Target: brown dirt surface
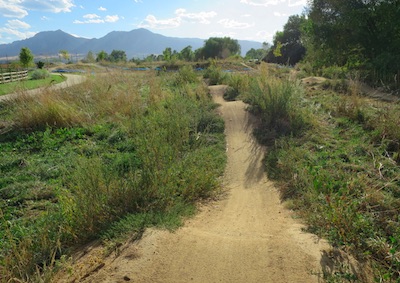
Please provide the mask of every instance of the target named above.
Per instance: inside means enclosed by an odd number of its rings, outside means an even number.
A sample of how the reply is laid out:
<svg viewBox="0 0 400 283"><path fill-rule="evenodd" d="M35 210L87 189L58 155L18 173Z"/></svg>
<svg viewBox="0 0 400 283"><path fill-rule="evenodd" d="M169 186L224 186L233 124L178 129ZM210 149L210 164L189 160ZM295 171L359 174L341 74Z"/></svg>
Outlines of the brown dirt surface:
<svg viewBox="0 0 400 283"><path fill-rule="evenodd" d="M82 83L86 80L86 77L81 75L67 74L62 75L65 76L66 80L60 83L46 87L36 88L38 89L27 90L20 93L16 93L1 95L0 98L0 102L2 101L11 100L16 98L20 95L37 95L41 94L44 90L53 90L65 88Z"/></svg>
<svg viewBox="0 0 400 283"><path fill-rule="evenodd" d="M209 88L216 102L220 104L219 110L226 123L227 154L228 160L223 183L226 193L220 199L201 206L200 211L195 217L188 219L183 227L174 232L149 228L139 241L127 243L119 248L119 251L104 259L98 247L86 251L80 262L71 267L70 274L57 282L202 282L294 282L299 283L322 282L322 272L326 267L325 261L331 251L329 245L315 236L302 231L303 226L293 218L293 214L282 205L278 192L273 183L266 178L262 161L265 151L253 138L252 133L254 119L246 110L246 105L241 101L227 102L222 99L225 86L214 86ZM89 261L92 269L80 269L79 266L87 266Z"/></svg>

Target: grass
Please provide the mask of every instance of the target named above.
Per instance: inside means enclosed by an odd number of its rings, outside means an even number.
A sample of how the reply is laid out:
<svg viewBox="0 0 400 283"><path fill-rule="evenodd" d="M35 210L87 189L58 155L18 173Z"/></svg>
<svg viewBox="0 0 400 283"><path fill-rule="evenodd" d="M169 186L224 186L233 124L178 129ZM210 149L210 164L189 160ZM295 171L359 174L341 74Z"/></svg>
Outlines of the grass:
<svg viewBox="0 0 400 283"><path fill-rule="evenodd" d="M29 78L27 80L23 81L13 82L5 84L0 84L0 95L8 94L37 88L49 86L53 84L59 83L65 81L65 77L62 77L58 75L51 74L50 77L44 79L38 80L33 80Z"/></svg>
<svg viewBox="0 0 400 283"><path fill-rule="evenodd" d="M214 195L219 187L218 177L222 174L225 162L224 123L218 115L205 87L192 73L192 69L184 69L177 73L164 73L158 76L154 73L113 72L113 76L99 74L88 78L83 84L57 91L46 91L35 97L21 96L12 101L0 102L0 197L0 277L5 282L12 280L27 282L51 281L51 274L58 261L70 252L71 248L94 239L100 239L112 246L113 240L133 232L139 235L144 228L154 225L172 228L180 224L182 216L193 214L196 201Z"/></svg>
<svg viewBox="0 0 400 283"><path fill-rule="evenodd" d="M353 254L359 260L368 262L373 268L376 282L398 282L400 277L400 226L399 209L400 205L399 132L399 105L363 99L357 96L357 87L351 84L347 94L336 93L331 90L308 90L304 96L294 100L285 92L287 81L278 81L273 77L268 77L266 87L259 82L257 87L250 95L251 106L264 122L257 132L264 142L275 132L273 142L269 142L265 163L269 177L280 184L282 197L307 223L310 231L328 239L333 246ZM292 121L289 117L302 117L295 120L305 121L307 126L295 131L279 134L280 125L275 124L281 117L285 118L288 124ZM339 278L339 274L323 274L328 282L364 282L363 275L350 272ZM296 96L299 86L290 82L293 88L291 96Z"/></svg>

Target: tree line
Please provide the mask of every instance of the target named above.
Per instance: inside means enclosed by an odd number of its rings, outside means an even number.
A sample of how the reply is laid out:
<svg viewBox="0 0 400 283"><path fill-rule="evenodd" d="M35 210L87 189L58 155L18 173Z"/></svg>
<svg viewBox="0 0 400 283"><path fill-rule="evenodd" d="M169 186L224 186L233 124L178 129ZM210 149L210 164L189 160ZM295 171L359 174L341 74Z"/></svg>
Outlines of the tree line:
<svg viewBox="0 0 400 283"><path fill-rule="evenodd" d="M314 70L334 66L340 67L347 71L357 72L362 79L373 84L391 84L399 87L400 73L400 1L396 0L309 0L307 8L302 15L294 15L289 18L282 31L277 32L273 39L273 43L264 60L268 62L293 65L301 61L309 63Z"/></svg>
<svg viewBox="0 0 400 283"><path fill-rule="evenodd" d="M220 38L218 37L212 37L205 41L203 47L195 50L190 45L184 48L180 51L174 50L170 47L166 47L161 54L151 54L142 59L146 61L165 61L169 62L178 60L189 61L197 61L211 58L224 59L233 56L240 56L241 48L237 40L227 37ZM90 62L99 62L103 61L116 62L127 62L128 60L125 51L121 50L114 50L109 54L103 50L99 52L96 56L90 51L84 59ZM140 61L141 59L133 58L129 61Z"/></svg>

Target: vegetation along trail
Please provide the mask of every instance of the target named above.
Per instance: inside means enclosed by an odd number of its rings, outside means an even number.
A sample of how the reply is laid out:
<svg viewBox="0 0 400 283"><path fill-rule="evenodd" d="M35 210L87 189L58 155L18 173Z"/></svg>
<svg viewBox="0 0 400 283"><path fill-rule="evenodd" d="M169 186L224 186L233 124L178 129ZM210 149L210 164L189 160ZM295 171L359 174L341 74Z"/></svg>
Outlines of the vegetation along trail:
<svg viewBox="0 0 400 283"><path fill-rule="evenodd" d="M226 131L228 162L223 181L227 193L222 199L203 206L200 213L175 232L152 229L147 230L139 242L122 249L118 256L112 255L92 273L85 276L80 282L122 282L126 281L141 282L306 282L321 282L321 253L330 247L324 242L319 240L314 236L301 231L302 226L293 219L289 211L282 206L277 190L265 176L262 164L263 148L254 141L252 135L252 118L245 108L245 104L239 101L225 102L222 97L225 86L212 86L211 91L216 102L221 105L219 109L226 123Z"/></svg>

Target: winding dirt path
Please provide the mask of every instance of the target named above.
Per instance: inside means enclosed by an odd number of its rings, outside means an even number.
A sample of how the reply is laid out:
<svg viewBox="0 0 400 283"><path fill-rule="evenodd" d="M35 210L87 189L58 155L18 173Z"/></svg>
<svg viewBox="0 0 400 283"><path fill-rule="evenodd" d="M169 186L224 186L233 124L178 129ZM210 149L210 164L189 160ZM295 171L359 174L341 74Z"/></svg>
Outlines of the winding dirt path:
<svg viewBox="0 0 400 283"><path fill-rule="evenodd" d="M199 214L186 222L185 226L173 233L149 228L138 243L126 245L117 257L113 256L100 264L98 270L75 282L183 282L272 282L276 283L289 282L321 282L321 255L323 250L328 250L329 246L312 235L301 231L302 226L293 219L290 212L282 206L277 190L264 174L262 163L264 148L260 147L252 138L252 118L245 110L245 104L241 102L225 102L222 97L224 86L215 86L210 88L216 102L221 104L220 112L226 122L226 130L228 162L224 177L224 186L227 190L226 196L221 200L205 205Z"/></svg>

